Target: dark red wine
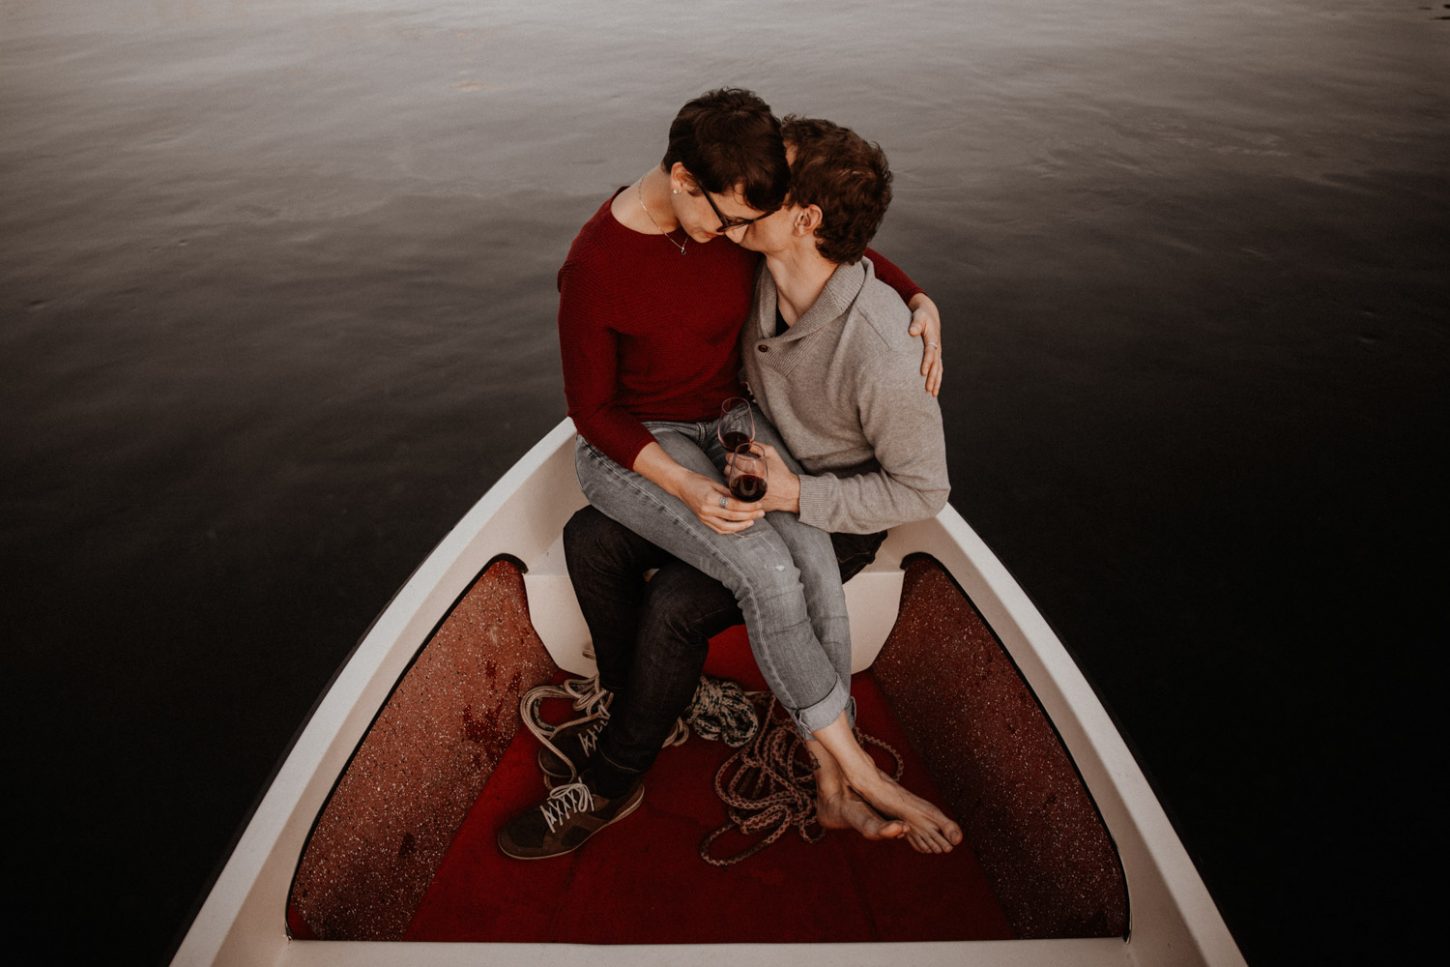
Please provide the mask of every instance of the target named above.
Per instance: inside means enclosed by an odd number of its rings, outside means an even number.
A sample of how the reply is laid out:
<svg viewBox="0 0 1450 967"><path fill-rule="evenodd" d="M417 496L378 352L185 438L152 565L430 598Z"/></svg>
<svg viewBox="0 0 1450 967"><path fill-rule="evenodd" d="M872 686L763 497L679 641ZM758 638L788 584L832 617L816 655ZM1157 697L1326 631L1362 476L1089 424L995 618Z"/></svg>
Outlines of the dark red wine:
<svg viewBox="0 0 1450 967"><path fill-rule="evenodd" d="M745 502L757 502L765 496L767 487L765 478L748 474L739 474L730 483L730 491L736 499Z"/></svg>
<svg viewBox="0 0 1450 967"><path fill-rule="evenodd" d="M750 437L745 433L738 431L725 431L721 436L722 442L727 452L733 452L741 447L751 443Z"/></svg>

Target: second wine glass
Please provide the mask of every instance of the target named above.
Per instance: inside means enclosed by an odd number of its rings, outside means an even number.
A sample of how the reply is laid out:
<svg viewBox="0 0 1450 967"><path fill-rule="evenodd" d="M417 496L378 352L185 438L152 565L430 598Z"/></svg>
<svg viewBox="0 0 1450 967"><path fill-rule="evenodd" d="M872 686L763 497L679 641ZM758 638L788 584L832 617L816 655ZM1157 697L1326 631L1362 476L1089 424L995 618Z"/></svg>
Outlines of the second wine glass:
<svg viewBox="0 0 1450 967"><path fill-rule="evenodd" d="M748 400L736 397L725 400L721 405L721 415L717 425L717 437L728 456L743 446L753 444L755 440L755 424L752 407Z"/></svg>

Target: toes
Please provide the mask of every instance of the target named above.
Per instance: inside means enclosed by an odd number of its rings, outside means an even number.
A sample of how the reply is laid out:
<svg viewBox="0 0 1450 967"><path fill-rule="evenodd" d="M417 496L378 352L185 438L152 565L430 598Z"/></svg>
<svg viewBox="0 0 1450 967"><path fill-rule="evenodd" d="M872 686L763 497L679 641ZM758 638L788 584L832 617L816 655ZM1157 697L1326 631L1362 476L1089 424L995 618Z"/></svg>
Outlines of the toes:
<svg viewBox="0 0 1450 967"><path fill-rule="evenodd" d="M908 826L907 840L920 852L935 854L943 854L951 852L954 844L948 840L941 830L930 824Z"/></svg>
<svg viewBox="0 0 1450 967"><path fill-rule="evenodd" d="M899 820L885 819L864 803L857 803L853 813L854 825L865 838L874 840L899 838L907 833L908 828L907 824Z"/></svg>
<svg viewBox="0 0 1450 967"><path fill-rule="evenodd" d="M946 837L941 829L937 828L932 828L926 831L925 835L933 844L936 848L937 852L943 853L948 852L952 849L952 845Z"/></svg>
<svg viewBox="0 0 1450 967"><path fill-rule="evenodd" d="M943 852L939 842L929 831L913 827L912 832L915 839L913 846L920 852L934 855Z"/></svg>

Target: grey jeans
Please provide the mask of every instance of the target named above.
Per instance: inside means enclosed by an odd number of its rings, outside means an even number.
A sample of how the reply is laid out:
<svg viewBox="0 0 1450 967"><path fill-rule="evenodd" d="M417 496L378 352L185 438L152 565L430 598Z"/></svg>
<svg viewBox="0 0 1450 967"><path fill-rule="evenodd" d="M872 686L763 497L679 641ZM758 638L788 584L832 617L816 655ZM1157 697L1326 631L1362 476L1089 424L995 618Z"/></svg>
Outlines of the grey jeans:
<svg viewBox="0 0 1450 967"><path fill-rule="evenodd" d="M576 469L583 494L598 510L730 588L739 602L756 662L771 689L806 738L832 723L850 704L850 631L839 568L829 535L786 512L771 512L741 533L721 535L707 527L682 502L633 471L625 469L581 438L576 442ZM723 482L724 449L715 437L716 422L649 421L644 424L671 457L686 468ZM795 472L800 472L777 433L757 410L757 440L775 447Z"/></svg>

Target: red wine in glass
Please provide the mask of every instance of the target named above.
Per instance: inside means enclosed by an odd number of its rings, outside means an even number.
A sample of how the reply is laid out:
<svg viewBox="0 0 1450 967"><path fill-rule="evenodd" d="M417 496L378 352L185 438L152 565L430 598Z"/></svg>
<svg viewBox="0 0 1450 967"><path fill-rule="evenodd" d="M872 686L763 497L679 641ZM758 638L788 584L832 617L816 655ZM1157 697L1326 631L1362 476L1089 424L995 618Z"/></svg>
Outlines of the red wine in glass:
<svg viewBox="0 0 1450 967"><path fill-rule="evenodd" d="M747 445L732 451L727 461L727 478L729 489L735 498L743 502L752 503L761 500L767 492L767 473L763 453L759 447Z"/></svg>
<svg viewBox="0 0 1450 967"><path fill-rule="evenodd" d="M738 500L749 503L757 502L764 497L767 489L767 483L765 478L749 474L738 474L731 482L730 487L732 495Z"/></svg>
<svg viewBox="0 0 1450 967"><path fill-rule="evenodd" d="M722 444L728 452L733 452L744 446L750 445L753 441L747 434L738 430L730 430L719 433Z"/></svg>
<svg viewBox="0 0 1450 967"><path fill-rule="evenodd" d="M752 409L748 400L741 398L731 398L724 401L721 406L721 415L717 423L717 437L728 454L734 453L742 446L753 444L755 437L755 426Z"/></svg>

